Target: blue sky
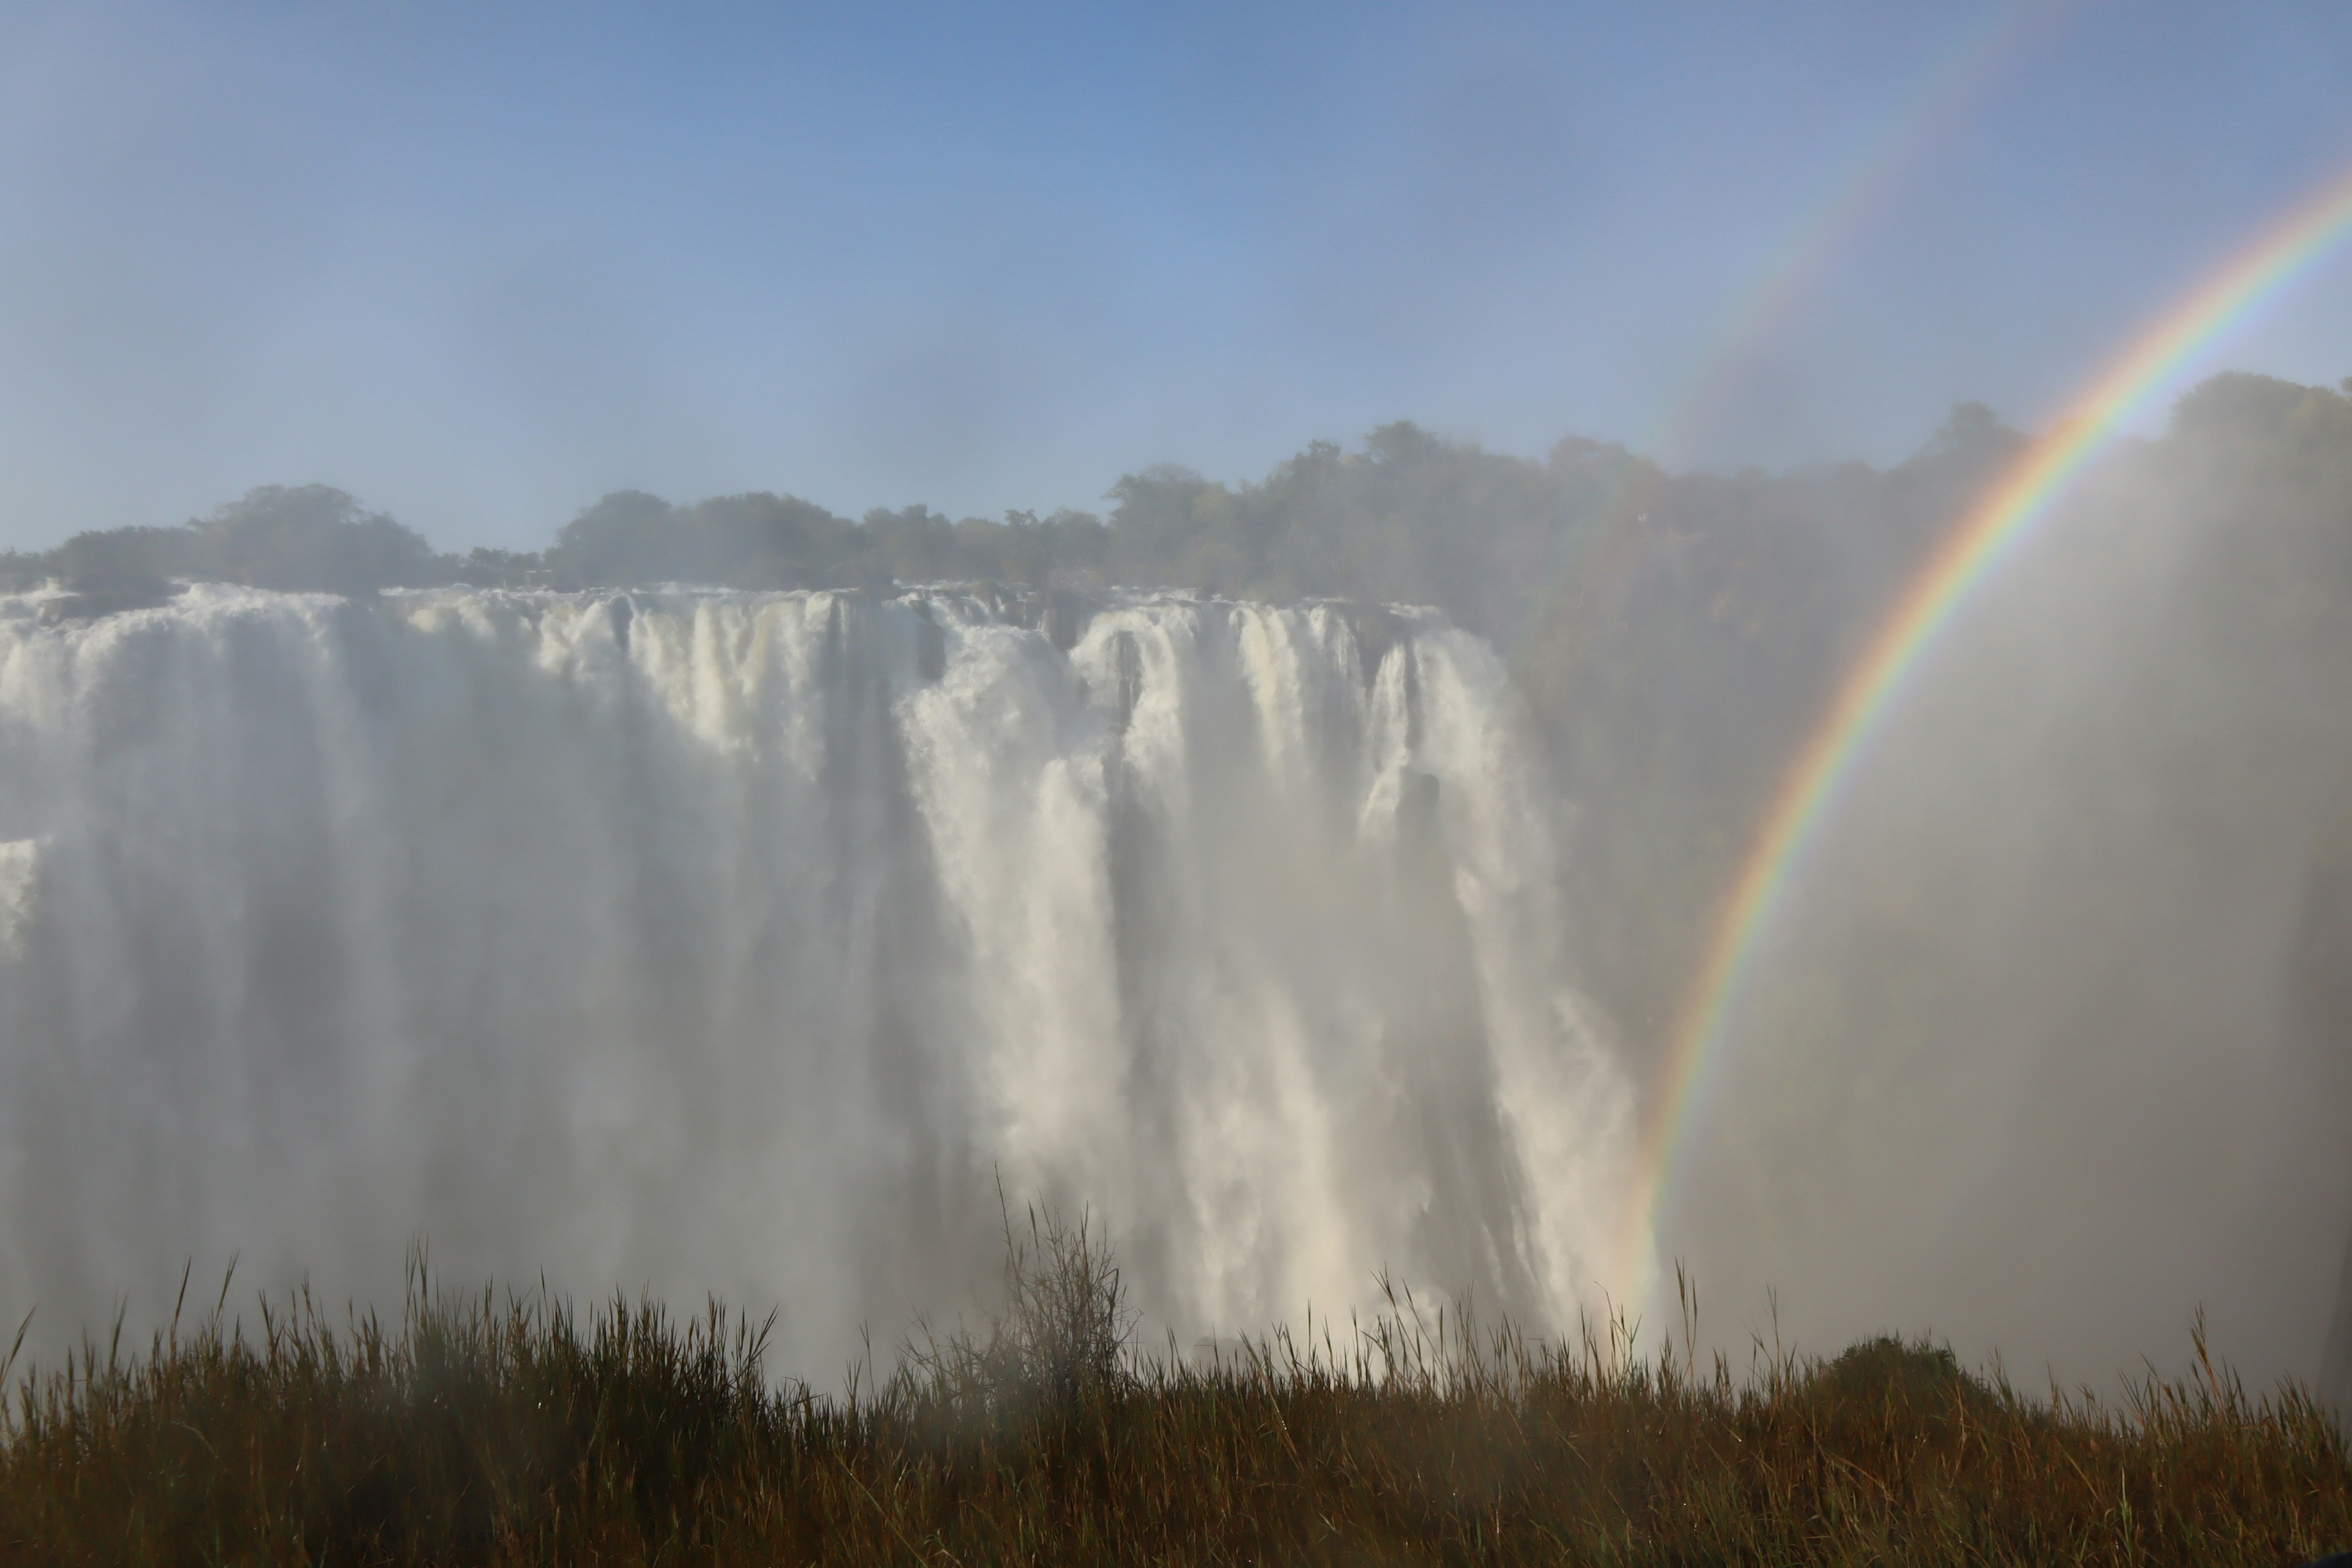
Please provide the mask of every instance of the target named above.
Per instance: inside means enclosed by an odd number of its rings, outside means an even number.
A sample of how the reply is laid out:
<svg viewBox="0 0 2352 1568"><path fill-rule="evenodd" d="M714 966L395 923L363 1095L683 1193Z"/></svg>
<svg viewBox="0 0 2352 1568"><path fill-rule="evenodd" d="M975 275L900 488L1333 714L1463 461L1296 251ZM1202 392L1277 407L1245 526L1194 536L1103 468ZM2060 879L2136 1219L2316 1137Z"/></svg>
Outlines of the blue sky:
<svg viewBox="0 0 2352 1568"><path fill-rule="evenodd" d="M1967 397L2026 425L2046 416L2124 338L2305 190L2352 163L2352 5L2327 0L2210 5L2126 0L2020 5L869 5L0 3L0 545L45 545L77 529L184 520L261 482L337 483L448 546L537 544L598 494L634 486L678 499L751 489L789 489L845 512L923 501L957 514L1096 503L1119 474L1159 461L1246 479L1318 437L1349 441L1394 417L1528 454L1577 433L1710 466L1903 457ZM2352 254L2339 252L2213 361L2328 384L2352 374ZM1741 305L1795 253L1811 260L1761 325ZM1817 218L1872 167L1886 175L1843 225Z"/></svg>

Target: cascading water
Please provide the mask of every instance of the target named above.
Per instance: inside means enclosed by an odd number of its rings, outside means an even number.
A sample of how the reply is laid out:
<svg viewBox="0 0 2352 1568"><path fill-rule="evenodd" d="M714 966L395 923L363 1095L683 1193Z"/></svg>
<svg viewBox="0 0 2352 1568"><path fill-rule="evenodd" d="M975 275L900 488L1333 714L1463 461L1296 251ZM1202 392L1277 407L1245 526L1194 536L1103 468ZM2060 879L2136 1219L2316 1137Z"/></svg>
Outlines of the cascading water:
<svg viewBox="0 0 2352 1568"><path fill-rule="evenodd" d="M1027 630L971 595L419 593L370 604L198 585L165 606L51 626L32 596L0 603L0 1310L40 1300L52 1334L103 1316L119 1295L240 1254L241 1276L383 1300L420 1236L441 1272L779 1306L783 1364L812 1372L919 1309L954 1310L993 1263L998 1194L1087 1208L1110 1228L1148 1321L1185 1341L1367 1305L1379 1270L1557 1328L1605 1281L1630 1148L1630 1090L1568 988L1552 835L1492 651L1421 613L1133 597Z"/></svg>

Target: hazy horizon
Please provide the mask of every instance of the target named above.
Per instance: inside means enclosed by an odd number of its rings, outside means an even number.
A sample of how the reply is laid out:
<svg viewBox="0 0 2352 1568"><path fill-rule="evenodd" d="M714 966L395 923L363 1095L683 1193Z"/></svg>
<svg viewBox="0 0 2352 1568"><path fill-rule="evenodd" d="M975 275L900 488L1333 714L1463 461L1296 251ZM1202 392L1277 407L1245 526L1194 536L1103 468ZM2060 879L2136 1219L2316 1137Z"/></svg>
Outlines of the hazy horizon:
<svg viewBox="0 0 2352 1568"><path fill-rule="evenodd" d="M1537 452L1566 433L1620 443L1679 468L1898 460L1963 399L2035 428L2131 333L2338 164L2352 135L2352 19L2339 8L2043 4L1913 11L1835 4L1761 16L1717 5L1597 14L1529 6L982 12L940 5L883 17L796 11L205 6L133 3L0 9L0 542L31 548L83 530L180 521L263 483L334 482L451 549L524 544L607 490L701 496L784 487L843 513L923 501L955 516L1097 505L1111 478L1165 461L1228 479L1401 417L1501 451ZM2352 369L2352 279L2315 278L2183 375L2228 365L2329 386Z"/></svg>
<svg viewBox="0 0 2352 1568"><path fill-rule="evenodd" d="M1215 472L1168 459L1144 463L1113 476L1091 500L1045 505L1018 501L994 511L976 514L939 507L919 494L898 502L831 503L785 477L730 490L659 493L632 485L586 495L557 511L519 526L506 542L487 548L528 552L547 546L565 523L618 495L644 494L680 506L754 496L808 502L850 522L877 511L925 510L956 521L1000 523L1016 517L1043 518L1060 510L1100 517L1114 510L1119 485L1150 474L1178 474L1224 488L1258 485L1310 449L1328 448L1356 456L1370 452L1382 430L1408 429L1459 450L1537 465L1560 448L1596 443L1637 462L1654 464L1664 478L1691 479L1748 477L1789 479L1854 465L1884 472L1932 450L1944 426L1965 403L1954 402L1909 445L1875 462L1854 455L1832 455L1782 462L1713 463L1692 461L1670 468L1649 454L1616 442L1599 442L1582 431L1566 431L1523 450L1501 447L1437 429L1406 416L1351 434L1311 436L1295 450L1280 453L1256 472ZM328 474L278 476L175 513L128 518L105 528L173 528L192 525L236 509L257 492L323 489L349 496L362 512L383 515L421 535L436 552L460 555L475 546L471 541L444 540L367 494L353 491ZM1 547L36 557L65 542L73 533L51 531ZM2011 427L1998 410L1986 409L2003 428ZM2224 374L2252 374L2232 364Z"/></svg>

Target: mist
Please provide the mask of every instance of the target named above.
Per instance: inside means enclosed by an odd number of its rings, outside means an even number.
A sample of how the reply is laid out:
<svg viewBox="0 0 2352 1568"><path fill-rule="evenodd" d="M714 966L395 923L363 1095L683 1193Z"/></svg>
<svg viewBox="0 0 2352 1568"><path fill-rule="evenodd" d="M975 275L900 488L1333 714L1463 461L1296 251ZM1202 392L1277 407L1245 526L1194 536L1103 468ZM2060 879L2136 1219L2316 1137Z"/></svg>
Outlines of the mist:
<svg viewBox="0 0 2352 1568"><path fill-rule="evenodd" d="M2344 485L2352 404L2333 391L2222 376L2181 400L2168 435L2116 457L1972 607L1870 751L1761 970L1764 980L1727 1052L1671 1240L1718 1289L1777 1286L1783 1325L1830 1343L1896 1316L2032 1376L2103 1378L2121 1368L2126 1344L2176 1365L2193 1310L2250 1377L2316 1373L2352 1220L2342 1144L2347 950L2340 904L2352 804L2352 708L2346 697Z"/></svg>
<svg viewBox="0 0 2352 1568"><path fill-rule="evenodd" d="M1680 467L1899 461L1954 400L1978 397L2038 427L2100 355L2342 158L2352 34L2331 6L2112 8L2064 0L1970 4L1926 16L1837 2L1769 18L1718 3L1639 13L1544 5L1228 8L1111 15L1040 5L1007 17L929 5L908 25L699 6L654 13L409 8L304 15L278 6L35 3L0 23L0 549L189 514L261 484L326 477L450 548L529 549L584 499L629 488L681 499L787 486L839 512L924 500L953 516L1097 507L1108 479L1166 460L1229 479L1263 473L1309 442L1398 420L1530 453L1572 430ZM2228 363L2322 384L2341 374L2347 285L2327 276L2250 328Z"/></svg>
<svg viewBox="0 0 2352 1568"><path fill-rule="evenodd" d="M868 1344L985 1304L1006 1222L1036 1203L1086 1215L1114 1242L1150 1338L1181 1351L1378 1308L1386 1282L1559 1337L1622 1311L1656 1344L1678 1267L1701 1288L1703 1344L1837 1350L1876 1331L1932 1335L2033 1385L2178 1364L2198 1313L2238 1370L2352 1389L2352 285L2338 223L2168 360L2080 479L1959 607L1868 733L1766 928L1646 1220L1648 1143L1720 918L1790 768L1935 551L2119 356L2342 182L2352 130L2352 22L2341 8L2000 0L1942 9L1529 6L860 13L53 5L0 10L0 1311L49 1360L92 1325L157 1321L182 1277L396 1302L414 1246L444 1278L775 1308L782 1369L825 1384Z"/></svg>
<svg viewBox="0 0 2352 1568"><path fill-rule="evenodd" d="M1565 921L1545 801L1499 659L1429 613L1108 594L1081 618L993 593L425 591L373 602L203 584L160 605L45 626L39 596L3 601L8 947L0 952L0 1022L11 1076L0 1258L70 1334L126 1289L160 1310L175 1254L265 1287L397 1300L405 1253L422 1245L445 1280L538 1276L568 1292L712 1290L780 1312L778 1350L826 1382L918 1311L944 1320L981 1300L1006 1203L1093 1214L1116 1233L1138 1305L1179 1345L1375 1305L1383 1268L1547 1325L1574 1321L1601 1267L1626 1156L1631 1088L1559 979Z"/></svg>
<svg viewBox="0 0 2352 1568"><path fill-rule="evenodd" d="M153 1305L185 1259L382 1299L419 1238L444 1269L780 1304L788 1352L820 1370L872 1329L984 1294L997 1196L1090 1207L1122 1242L1151 1324L1189 1342L1369 1306L1380 1274L1559 1333L1687 1267L1718 1345L1771 1334L1825 1351L1873 1331L1932 1333L2024 1376L2096 1381L2185 1353L2192 1313L2249 1377L2321 1375L2352 1221L2342 908L2352 825L2352 401L2337 391L2227 374L2183 396L2166 432L2115 452L1966 611L1869 749L1768 944L1645 1257L1621 1255L1636 1126L1716 909L1772 789L1893 598L2025 437L1968 404L1900 465L1679 475L1610 444L1571 438L1530 459L1392 426L1235 484L1163 466L1119 479L1105 512L951 521L919 506L848 520L788 496L605 497L530 551L452 554L329 487L261 489L184 525L87 535L7 561L0 835L8 843L9 1276L62 1325L95 1320L126 1290Z"/></svg>

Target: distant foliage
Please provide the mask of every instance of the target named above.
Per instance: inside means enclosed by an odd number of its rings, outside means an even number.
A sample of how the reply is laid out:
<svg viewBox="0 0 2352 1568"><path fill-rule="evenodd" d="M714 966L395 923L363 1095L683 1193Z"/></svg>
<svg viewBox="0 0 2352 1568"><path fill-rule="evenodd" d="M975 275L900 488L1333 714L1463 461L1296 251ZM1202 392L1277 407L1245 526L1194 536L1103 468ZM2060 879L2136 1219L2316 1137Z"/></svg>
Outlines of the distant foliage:
<svg viewBox="0 0 2352 1568"><path fill-rule="evenodd" d="M616 586L670 582L769 589L835 587L887 591L893 583L986 580L1032 585L1098 570L1104 554L1105 526L1090 514L1064 511L1044 520L1016 512L1001 524L974 519L953 522L924 507L871 511L857 524L800 499L757 492L675 506L640 491L610 494L564 526L545 556L530 560L524 569L558 586Z"/></svg>
<svg viewBox="0 0 2352 1568"><path fill-rule="evenodd" d="M394 587L426 585L443 579L443 565L422 537L384 514L364 511L351 495L330 486L264 487L179 528L133 527L78 534L43 557L15 557L0 566L10 578L56 577L100 612L164 596L177 579L230 582L281 590L365 595Z"/></svg>

